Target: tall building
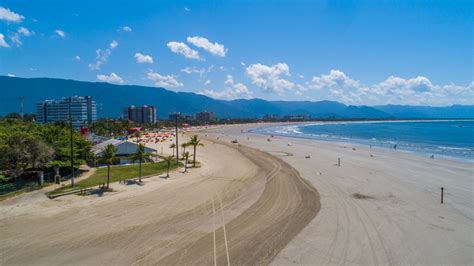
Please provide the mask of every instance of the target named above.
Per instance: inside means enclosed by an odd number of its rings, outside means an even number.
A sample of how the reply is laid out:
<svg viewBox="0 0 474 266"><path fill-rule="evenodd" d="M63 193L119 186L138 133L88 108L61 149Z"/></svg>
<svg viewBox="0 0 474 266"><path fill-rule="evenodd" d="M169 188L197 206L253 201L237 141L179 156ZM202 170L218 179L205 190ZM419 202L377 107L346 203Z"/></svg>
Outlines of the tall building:
<svg viewBox="0 0 474 266"><path fill-rule="evenodd" d="M174 113L170 113L168 117L169 120L172 121L176 121L176 119L180 120L181 118L181 113L179 112L172 112Z"/></svg>
<svg viewBox="0 0 474 266"><path fill-rule="evenodd" d="M55 100L46 100L36 104L36 121L39 123L46 123L62 121L67 122L71 119L74 127L79 128L84 125L88 125L97 120L97 109L95 101L93 101L91 96L85 96L83 97L76 96L72 97L63 98L59 101Z"/></svg>
<svg viewBox="0 0 474 266"><path fill-rule="evenodd" d="M124 108L123 113L123 118L137 123L148 124L152 124L156 123L156 108L153 106L149 106L145 105L141 107L137 107L132 105L133 106L126 107Z"/></svg>
<svg viewBox="0 0 474 266"><path fill-rule="evenodd" d="M196 113L195 117L196 121L201 122L211 122L216 121L216 117L214 113L213 112L203 111L204 112L200 112Z"/></svg>

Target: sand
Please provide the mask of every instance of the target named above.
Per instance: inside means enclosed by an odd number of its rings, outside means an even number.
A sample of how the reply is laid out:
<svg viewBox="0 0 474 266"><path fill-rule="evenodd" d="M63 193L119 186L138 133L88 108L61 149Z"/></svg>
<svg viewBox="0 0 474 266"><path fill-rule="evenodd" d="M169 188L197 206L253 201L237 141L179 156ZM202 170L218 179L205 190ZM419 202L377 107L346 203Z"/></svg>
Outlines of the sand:
<svg viewBox="0 0 474 266"><path fill-rule="evenodd" d="M112 187L116 192L106 193L101 197L72 195L50 200L40 193L25 195L0 203L0 261L2 265L19 264L51 265L78 264L82 265L101 264L113 265L186 264L210 265L214 264L268 264L316 215L320 208L318 192L303 180L296 171L280 159L253 149L204 141L205 146L198 148L198 159L202 164L202 168L190 169L189 173L174 172L168 180L158 177L145 179L143 186L113 183Z"/></svg>
<svg viewBox="0 0 474 266"><path fill-rule="evenodd" d="M272 264L278 265L299 264L309 264L318 265L327 264L398 265L417 264L472 265L474 261L474 166L472 162L435 159L400 151L393 151L350 144L322 142L310 140L279 137L269 138L245 132L256 125L218 129L214 135L227 140L237 139L241 144L249 146L274 154L298 170L301 176L319 191L321 199L321 209L315 219L277 255ZM445 188L444 204L440 204L440 186ZM341 167L337 166L337 157L341 158Z"/></svg>
<svg viewBox="0 0 474 266"><path fill-rule="evenodd" d="M267 137L246 132L259 124L221 127L199 132L206 146L198 148L198 160L203 163L201 168L191 169L189 173L172 172L170 179L154 177L145 180L143 186L112 184L115 191L101 196L68 196L49 201L42 193L26 194L0 203L0 264L36 264L40 265L79 264L83 265L98 264L128 265L157 264L241 265L270 264L280 265L297 264L315 265L326 264L400 265L413 264L473 264L474 242L473 220L474 216L474 167L472 163L429 158L400 151L391 151L354 145L275 137L268 142ZM445 204L440 204L440 186L445 187ZM165 142L163 153L172 153ZM337 157L341 158L341 167L337 166ZM162 143L155 147L160 152ZM230 144L236 138L239 144Z"/></svg>

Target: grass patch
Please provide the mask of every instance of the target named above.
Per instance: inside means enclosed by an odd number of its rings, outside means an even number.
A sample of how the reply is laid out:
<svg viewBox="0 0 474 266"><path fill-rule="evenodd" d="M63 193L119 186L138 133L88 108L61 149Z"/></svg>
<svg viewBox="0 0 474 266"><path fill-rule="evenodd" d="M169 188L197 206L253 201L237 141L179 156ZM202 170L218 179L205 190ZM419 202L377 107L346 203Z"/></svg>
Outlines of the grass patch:
<svg viewBox="0 0 474 266"><path fill-rule="evenodd" d="M77 189L82 189L100 186L98 185L107 182L107 167L103 167L96 170L96 172L88 178L84 180L80 181L76 183L74 189L70 185L54 190L47 194L52 195L60 193L66 192ZM110 171L110 183L115 182L121 181L127 179L138 178L138 170L139 166L138 165L111 166ZM167 171L167 163L164 161L156 163L152 163L142 164L142 177L145 176L156 175L164 173ZM170 165L170 171L176 169L177 165L174 160ZM178 165L181 166L181 163Z"/></svg>

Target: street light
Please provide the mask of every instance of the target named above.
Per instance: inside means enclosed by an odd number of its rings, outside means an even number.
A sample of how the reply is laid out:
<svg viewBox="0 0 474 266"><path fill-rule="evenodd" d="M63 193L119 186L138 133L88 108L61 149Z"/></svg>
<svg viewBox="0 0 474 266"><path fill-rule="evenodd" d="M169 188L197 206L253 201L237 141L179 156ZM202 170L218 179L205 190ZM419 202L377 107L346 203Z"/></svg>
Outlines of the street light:
<svg viewBox="0 0 474 266"><path fill-rule="evenodd" d="M71 172L72 176L71 177L71 187L74 187L75 183L74 182L74 174L75 176L74 167L74 151L73 134L73 130L72 113L71 111L72 97L69 97L69 116L70 134L70 154Z"/></svg>

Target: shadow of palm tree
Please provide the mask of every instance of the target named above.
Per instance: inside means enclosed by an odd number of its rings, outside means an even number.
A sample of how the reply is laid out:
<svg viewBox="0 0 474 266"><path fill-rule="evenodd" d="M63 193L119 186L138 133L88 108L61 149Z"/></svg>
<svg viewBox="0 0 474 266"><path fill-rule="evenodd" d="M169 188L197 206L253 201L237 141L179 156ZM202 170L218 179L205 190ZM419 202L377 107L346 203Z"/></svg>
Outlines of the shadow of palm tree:
<svg viewBox="0 0 474 266"><path fill-rule="evenodd" d="M145 185L144 184L144 182L139 182L138 180L134 179L129 179L125 181L125 185L136 185L134 184L141 186Z"/></svg>

